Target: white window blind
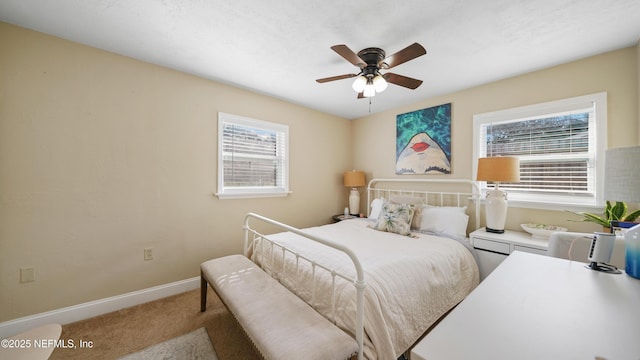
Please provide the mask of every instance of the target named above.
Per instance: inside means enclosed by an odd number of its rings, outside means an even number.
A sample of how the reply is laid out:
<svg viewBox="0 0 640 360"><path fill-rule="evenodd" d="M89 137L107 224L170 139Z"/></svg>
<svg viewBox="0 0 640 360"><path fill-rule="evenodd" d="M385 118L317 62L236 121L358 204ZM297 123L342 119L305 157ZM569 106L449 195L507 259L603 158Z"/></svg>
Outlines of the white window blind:
<svg viewBox="0 0 640 360"><path fill-rule="evenodd" d="M218 197L249 197L272 196L284 196L289 193L288 184L288 126L219 112L218 126L219 136Z"/></svg>
<svg viewBox="0 0 640 360"><path fill-rule="evenodd" d="M601 203L602 166L599 162L606 146L606 93L586 96L474 116L474 148L476 155L474 161L479 157L506 156L514 156L520 158L520 183L501 183L500 188L509 191L509 199L524 202L595 206Z"/></svg>

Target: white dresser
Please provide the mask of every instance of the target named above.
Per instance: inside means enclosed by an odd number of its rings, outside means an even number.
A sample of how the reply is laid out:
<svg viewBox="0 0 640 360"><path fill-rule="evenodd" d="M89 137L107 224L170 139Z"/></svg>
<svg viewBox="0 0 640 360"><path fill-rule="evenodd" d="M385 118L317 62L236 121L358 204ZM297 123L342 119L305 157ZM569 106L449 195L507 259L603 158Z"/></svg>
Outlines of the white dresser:
<svg viewBox="0 0 640 360"><path fill-rule="evenodd" d="M484 227L475 231L470 234L470 244L477 250L478 258L478 264L480 272L480 281L484 280L506 257L514 251L519 251L532 253L546 255L548 246L548 240L533 238L529 233L507 230L502 234L491 233L486 231Z"/></svg>

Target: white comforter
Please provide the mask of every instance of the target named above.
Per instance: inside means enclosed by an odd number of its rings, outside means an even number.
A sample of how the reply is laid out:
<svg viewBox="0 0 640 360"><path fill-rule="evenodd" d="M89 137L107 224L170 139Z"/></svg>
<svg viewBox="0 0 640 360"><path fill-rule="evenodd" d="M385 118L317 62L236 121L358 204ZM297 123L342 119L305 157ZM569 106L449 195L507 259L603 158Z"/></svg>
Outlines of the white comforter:
<svg viewBox="0 0 640 360"><path fill-rule="evenodd" d="M364 331L365 357L369 359L385 359L394 360L405 351L439 318L464 298L479 283L478 269L473 256L467 248L456 240L421 234L416 238L373 230L368 220L356 219L304 230L308 233L346 245L357 255L364 269L366 282ZM296 263L293 255L287 255L284 274L282 270L282 253L276 249L272 257L270 247L264 247L262 262L259 247L254 251L254 261L261 262L269 269L273 270L290 289L309 302L318 311L331 319L331 275L316 273L316 288L314 292L308 263L297 265L307 269L296 278L293 274ZM333 269L352 275L356 274L352 264L346 255L333 249L291 233L279 233L268 237ZM353 284L337 280L336 309L336 324L353 335L355 331L355 289Z"/></svg>

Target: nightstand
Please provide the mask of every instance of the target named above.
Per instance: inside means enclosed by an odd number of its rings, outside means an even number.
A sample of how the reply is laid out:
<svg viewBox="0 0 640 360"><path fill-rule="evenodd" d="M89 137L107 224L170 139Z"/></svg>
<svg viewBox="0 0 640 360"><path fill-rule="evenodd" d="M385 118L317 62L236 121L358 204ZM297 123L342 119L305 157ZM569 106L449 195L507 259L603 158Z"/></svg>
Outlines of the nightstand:
<svg viewBox="0 0 640 360"><path fill-rule="evenodd" d="M337 214L339 215L335 215L331 218L335 221L333 222L339 222L343 220L352 219L358 218L358 216L352 215L345 216L344 214Z"/></svg>
<svg viewBox="0 0 640 360"><path fill-rule="evenodd" d="M524 252L546 255L548 247L548 240L544 239L536 239L526 232L522 232L507 230L502 234L491 233L486 231L484 227L473 232L469 235L471 244L477 251L480 274L480 281L484 280L509 254L516 250Z"/></svg>

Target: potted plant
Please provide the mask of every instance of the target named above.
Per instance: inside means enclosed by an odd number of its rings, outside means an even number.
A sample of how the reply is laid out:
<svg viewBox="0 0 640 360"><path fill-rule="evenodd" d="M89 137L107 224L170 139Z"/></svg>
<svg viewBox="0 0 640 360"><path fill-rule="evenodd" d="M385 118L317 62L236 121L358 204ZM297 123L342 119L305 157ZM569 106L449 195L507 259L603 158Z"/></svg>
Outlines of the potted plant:
<svg viewBox="0 0 640 360"><path fill-rule="evenodd" d="M606 201L606 206L602 216L587 212L580 212L570 211L570 212L583 218L580 220L569 220L572 221L577 221L592 222L603 226L606 232L611 226L611 221L635 222L640 216L640 210L637 210L631 213L627 214L628 208L626 203L618 201L613 206L610 201Z"/></svg>

